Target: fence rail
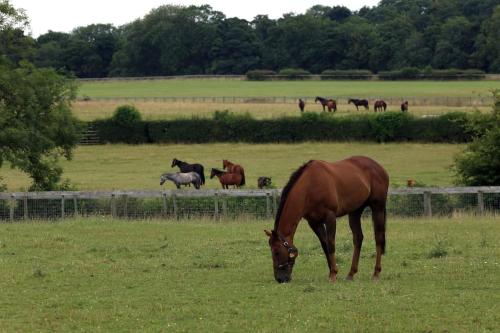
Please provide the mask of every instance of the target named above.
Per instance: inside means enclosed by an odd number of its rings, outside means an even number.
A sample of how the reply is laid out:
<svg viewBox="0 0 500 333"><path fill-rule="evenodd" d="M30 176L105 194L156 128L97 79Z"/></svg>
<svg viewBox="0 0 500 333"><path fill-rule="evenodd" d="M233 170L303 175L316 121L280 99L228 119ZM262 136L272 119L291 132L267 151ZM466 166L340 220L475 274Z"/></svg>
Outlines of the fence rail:
<svg viewBox="0 0 500 333"><path fill-rule="evenodd" d="M0 193L0 220L11 221L26 219L54 219L83 216L108 216L118 218L194 218L199 217L224 218L236 218L242 216L250 216L256 218L272 218L277 210L281 192L280 188L268 190L203 190L199 191L183 190L149 191L114 191L110 192L94 191L54 192L26 192ZM388 214L396 216L447 216L464 212L478 214L490 213L495 214L500 213L500 186L494 187L413 188L389 189Z"/></svg>
<svg viewBox="0 0 500 333"><path fill-rule="evenodd" d="M230 104L296 104L299 98L303 99L307 104L314 104L315 97L311 96L228 96L183 96L145 97L92 97L85 96L77 98L79 101L124 102L152 102L175 103L207 103ZM493 98L489 96L461 96L449 97L445 96L423 97L397 97L380 96L376 97L368 97L369 103L372 104L377 100L382 99L389 105L394 105L399 107L403 101L408 101L411 106L453 106L457 107L464 106L491 106L493 103ZM325 96L336 100L338 104L348 104L349 96Z"/></svg>

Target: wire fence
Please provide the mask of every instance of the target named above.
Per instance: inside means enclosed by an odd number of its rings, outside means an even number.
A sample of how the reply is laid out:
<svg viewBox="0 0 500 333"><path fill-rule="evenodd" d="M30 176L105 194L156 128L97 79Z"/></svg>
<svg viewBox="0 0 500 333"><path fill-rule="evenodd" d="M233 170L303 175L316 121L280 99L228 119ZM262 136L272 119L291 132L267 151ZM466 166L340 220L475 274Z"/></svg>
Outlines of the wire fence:
<svg viewBox="0 0 500 333"><path fill-rule="evenodd" d="M84 96L77 99L83 102L87 101L118 102L145 102L178 103L207 103L230 104L296 104L300 98L309 104L314 104L315 96L255 96L251 97L247 96L175 96L153 97L92 97ZM403 101L408 101L410 106L451 106L455 107L468 106L480 107L481 106L491 106L493 103L493 97L489 96L445 96L417 97L371 96L367 98L371 105L377 100L383 100L389 105L400 106ZM338 104L347 105L349 98L354 96L323 96L323 97L335 99ZM355 96L357 98L365 98L362 96Z"/></svg>
<svg viewBox="0 0 500 333"><path fill-rule="evenodd" d="M129 219L188 219L195 218L232 219L246 217L261 219L269 219L275 216L279 203L281 190L276 189L268 190L203 190L199 191L183 190L149 191L73 192L30 192L0 193L0 221L9 222L20 220L57 219L98 216ZM452 216L458 214L500 214L500 186L494 187L419 188L391 189L388 198L387 211L389 216L412 217ZM367 209L365 215L371 212Z"/></svg>

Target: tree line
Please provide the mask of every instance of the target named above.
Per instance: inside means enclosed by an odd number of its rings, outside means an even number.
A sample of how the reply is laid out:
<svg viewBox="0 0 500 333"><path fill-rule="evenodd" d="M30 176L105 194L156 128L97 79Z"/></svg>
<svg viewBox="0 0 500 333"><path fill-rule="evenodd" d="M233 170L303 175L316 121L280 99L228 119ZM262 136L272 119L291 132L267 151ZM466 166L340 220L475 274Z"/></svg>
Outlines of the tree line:
<svg viewBox="0 0 500 333"><path fill-rule="evenodd" d="M301 14L284 14L280 19L271 19L265 15L258 15L251 21L226 16L208 5L188 6L164 5L152 10L144 17L119 27L108 24L95 24L76 28L70 33L50 31L34 39L26 35L22 43L33 46L26 55L39 67L51 67L74 73L78 77L143 76L200 74L244 74L250 70L263 69L278 71L289 68L300 68L315 74L328 70L365 69L376 72L409 67L443 69L478 69L488 72L500 72L500 0L382 0L378 5L354 11L342 6L314 6Z"/></svg>

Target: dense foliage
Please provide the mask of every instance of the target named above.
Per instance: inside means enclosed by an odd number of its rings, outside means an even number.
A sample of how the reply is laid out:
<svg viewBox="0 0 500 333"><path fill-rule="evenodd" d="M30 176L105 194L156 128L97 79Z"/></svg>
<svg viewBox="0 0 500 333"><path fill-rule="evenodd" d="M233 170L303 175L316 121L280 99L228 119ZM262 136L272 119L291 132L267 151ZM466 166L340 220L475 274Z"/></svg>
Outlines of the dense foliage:
<svg viewBox="0 0 500 333"><path fill-rule="evenodd" d="M79 135L81 131L80 124L71 113L70 102L76 97L76 88L74 80L61 75L52 69L40 69L22 59L27 58L31 51L31 47L23 32L27 24L25 15L11 6L8 1L0 1L0 48L2 52L0 59L0 168L4 162L9 162L10 166L21 170L33 179L31 190L51 190L57 188L62 172L57 162L61 156L70 159L73 150L79 139ZM0 190L6 189L0 185Z"/></svg>
<svg viewBox="0 0 500 333"><path fill-rule="evenodd" d="M145 16L118 28L106 23L77 28L70 33L49 32L37 38L34 58L38 65L59 68L74 72L78 77L135 76L199 74L244 74L250 70L263 69L279 72L284 69L295 68L318 74L326 70L366 69L375 72L400 69L407 67L445 69L478 69L490 72L500 72L500 0L382 0L377 6L353 12L345 7L315 5L304 14L286 14L275 20L265 16L257 16L251 21L228 17L207 5L186 7L170 5L158 7Z"/></svg>
<svg viewBox="0 0 500 333"><path fill-rule="evenodd" d="M130 143L190 143L235 142L269 143L315 141L371 141L382 142L405 141L432 142L469 142L473 135L465 130L470 117L463 113L451 113L433 118L418 118L401 112L389 112L378 114L336 117L329 114L305 113L298 117L285 117L273 119L259 120L253 118L249 115L237 115L224 111L217 111L211 119L199 118L134 122L125 130L112 119L95 121L93 125L98 131L101 142L117 143L121 142Z"/></svg>
<svg viewBox="0 0 500 333"><path fill-rule="evenodd" d="M463 153L456 157L454 167L456 174L458 183L471 186L500 186L500 91L494 91L495 103L490 117L475 119L468 128L470 132L474 135L474 139L468 146Z"/></svg>

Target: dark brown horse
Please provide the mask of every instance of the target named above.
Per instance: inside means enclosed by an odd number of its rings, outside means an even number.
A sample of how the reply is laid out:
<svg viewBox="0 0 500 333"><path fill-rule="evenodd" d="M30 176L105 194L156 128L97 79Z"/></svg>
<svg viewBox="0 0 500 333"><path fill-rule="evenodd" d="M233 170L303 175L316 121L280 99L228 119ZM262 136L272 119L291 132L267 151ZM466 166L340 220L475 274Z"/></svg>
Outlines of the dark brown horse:
<svg viewBox="0 0 500 333"><path fill-rule="evenodd" d="M401 111L403 112L407 112L408 110L408 101L406 101L402 103L401 106Z"/></svg>
<svg viewBox="0 0 500 333"><path fill-rule="evenodd" d="M270 177L267 177L263 176L258 178L257 183L259 189L264 189L262 188L267 187L271 186L271 184L272 182Z"/></svg>
<svg viewBox="0 0 500 333"><path fill-rule="evenodd" d="M319 101L323 108L323 111L325 111L325 107L327 107L329 112L331 112L333 109L334 113L337 109L336 101L332 99L328 99L321 97L317 96L315 99L315 103Z"/></svg>
<svg viewBox="0 0 500 333"><path fill-rule="evenodd" d="M239 187L243 184L241 184L243 178L241 174L233 173L229 173L229 172L212 168L211 171L210 177L211 179L216 176L217 176L221 184L223 189L228 189L230 184L236 186L234 187Z"/></svg>
<svg viewBox="0 0 500 333"><path fill-rule="evenodd" d="M380 111L386 111L387 107L387 105L385 101L381 100L376 100L374 104L374 110L375 112Z"/></svg>
<svg viewBox="0 0 500 333"><path fill-rule="evenodd" d="M298 105L301 112L303 112L305 107L305 102L301 99L299 99Z"/></svg>
<svg viewBox="0 0 500 333"><path fill-rule="evenodd" d="M334 163L312 160L302 166L292 174L289 181L283 190L273 230L265 232L269 237L269 243L271 250L275 279L281 283L290 281L293 267L298 251L294 244L294 235L301 219L305 218L314 232L318 237L327 260L330 272L329 277L330 281L336 281L338 269L336 263L335 250L336 218L349 215L349 223L353 236L354 248L351 269L347 276L347 280L352 280L358 269L358 265L363 238L361 223L361 215L366 207L371 207L376 246L376 260L373 279L378 279L381 271L381 257L385 250L386 208L386 204L389 180L388 175L382 166L370 158L361 156L356 156Z"/></svg>
<svg viewBox="0 0 500 333"><path fill-rule="evenodd" d="M171 167L173 168L176 166L178 166L181 172L183 173L192 172L196 172L200 177L202 186L204 183L205 185L204 166L198 163L190 164L186 162L174 158L172 161Z"/></svg>
<svg viewBox="0 0 500 333"><path fill-rule="evenodd" d="M237 164L233 164L233 163L227 160L223 160L223 169L227 170L229 173L233 173L240 174L242 177L242 181L240 185L245 185L245 177L244 170L242 166Z"/></svg>
<svg viewBox="0 0 500 333"><path fill-rule="evenodd" d="M351 103L355 105L357 110L359 111L359 106L363 106L367 111L369 108L369 104L368 100L364 99L349 99L348 102L348 104L352 104Z"/></svg>

